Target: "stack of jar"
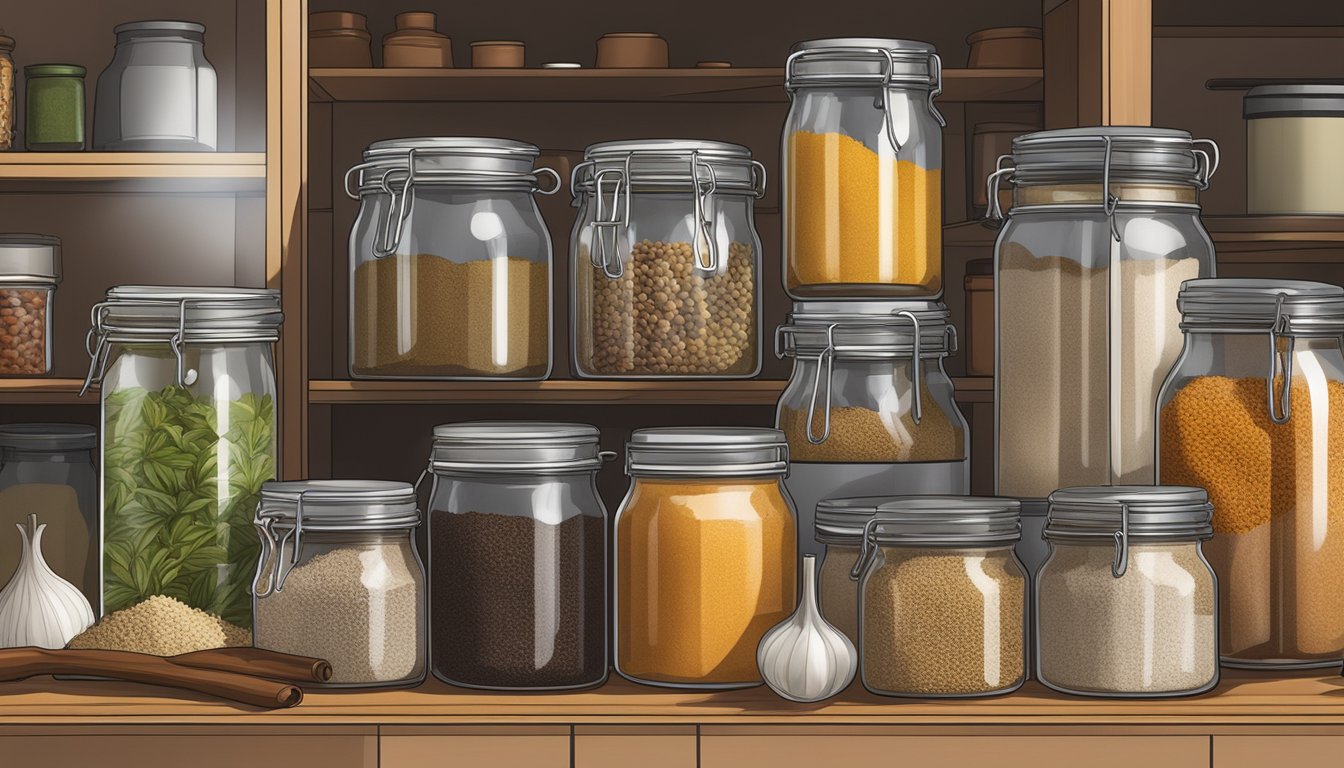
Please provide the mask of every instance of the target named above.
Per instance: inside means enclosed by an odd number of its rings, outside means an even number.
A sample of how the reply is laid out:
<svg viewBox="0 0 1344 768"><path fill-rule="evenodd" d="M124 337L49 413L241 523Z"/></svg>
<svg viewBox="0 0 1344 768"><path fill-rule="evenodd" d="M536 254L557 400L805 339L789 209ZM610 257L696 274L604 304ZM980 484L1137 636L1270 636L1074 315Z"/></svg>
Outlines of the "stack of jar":
<svg viewBox="0 0 1344 768"><path fill-rule="evenodd" d="M941 62L931 45L913 41L870 38L834 38L796 44L786 65L786 84L793 101L783 135L785 288L795 303L786 323L777 332L776 354L795 359L793 374L777 408L777 425L787 436L792 464L788 487L799 508L804 553L820 554L822 546L811 536L817 502L830 498L896 493L961 495L969 492L968 430L942 361L956 350L956 334L939 299L942 294L942 119L933 104L941 83Z"/></svg>

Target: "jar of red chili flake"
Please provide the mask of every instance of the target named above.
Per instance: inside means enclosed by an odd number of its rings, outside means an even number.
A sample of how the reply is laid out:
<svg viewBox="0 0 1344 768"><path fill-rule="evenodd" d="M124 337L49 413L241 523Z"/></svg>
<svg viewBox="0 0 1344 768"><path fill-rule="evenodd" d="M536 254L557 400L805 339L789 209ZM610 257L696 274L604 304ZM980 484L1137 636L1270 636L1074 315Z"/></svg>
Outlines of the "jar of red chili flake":
<svg viewBox="0 0 1344 768"><path fill-rule="evenodd" d="M53 294L60 279L61 240L53 236L33 234L0 234L0 376L32 376L49 374L52 366L50 330L51 306Z"/></svg>

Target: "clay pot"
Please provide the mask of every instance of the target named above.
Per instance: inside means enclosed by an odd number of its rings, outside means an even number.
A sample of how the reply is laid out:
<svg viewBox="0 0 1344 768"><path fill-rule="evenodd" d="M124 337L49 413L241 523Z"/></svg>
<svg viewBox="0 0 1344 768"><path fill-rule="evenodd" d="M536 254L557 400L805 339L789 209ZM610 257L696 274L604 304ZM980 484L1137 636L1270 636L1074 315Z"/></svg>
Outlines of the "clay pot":
<svg viewBox="0 0 1344 768"><path fill-rule="evenodd" d="M658 35L651 33L608 33L597 40L596 67L601 68L667 68L669 64L668 43Z"/></svg>

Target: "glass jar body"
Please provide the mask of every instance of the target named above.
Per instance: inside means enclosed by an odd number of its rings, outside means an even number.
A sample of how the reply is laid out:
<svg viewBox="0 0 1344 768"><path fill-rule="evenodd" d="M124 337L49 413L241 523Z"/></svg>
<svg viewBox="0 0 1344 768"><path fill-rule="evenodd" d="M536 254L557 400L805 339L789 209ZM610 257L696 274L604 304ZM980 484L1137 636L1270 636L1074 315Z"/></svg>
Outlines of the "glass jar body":
<svg viewBox="0 0 1344 768"><path fill-rule="evenodd" d="M291 538L260 563L262 582L279 557L282 576L255 598L254 644L259 648L328 660L333 667L329 683L308 685L339 687L396 687L416 685L426 677L426 610L424 570L410 530L335 532L304 529L296 562Z"/></svg>
<svg viewBox="0 0 1344 768"><path fill-rule="evenodd" d="M858 647L858 583L851 578L851 573L858 561L861 549L857 539L852 545L826 543L824 555L818 578L818 592L819 610L826 621L843 633Z"/></svg>
<svg viewBox="0 0 1344 768"><path fill-rule="evenodd" d="M498 379L545 379L551 368L551 239L530 190L485 191L444 184L416 183L405 193L405 215L398 233L394 221L402 204L378 190L361 193L361 207L350 236L350 371L354 378ZM379 257L390 239L396 244L389 255Z"/></svg>
<svg viewBox="0 0 1344 768"><path fill-rule="evenodd" d="M42 544L44 559L54 572L80 590L94 607L100 604L98 551L99 531L97 474L91 449L29 449L7 448L0 452L0 530L9 530L33 512L39 513L39 523L47 525ZM8 584L20 560L20 539L15 536L0 537L0 583Z"/></svg>
<svg viewBox="0 0 1344 768"><path fill-rule="evenodd" d="M1163 482L1194 484L1209 490L1215 535L1204 549L1219 578L1219 641L1223 663L1236 666L1275 667L1331 666L1344 650L1344 595L1335 586L1344 575L1344 429L1336 415L1344 412L1344 360L1337 337L1279 340L1279 355L1291 354L1292 371L1286 424L1274 424L1269 414L1268 333L1217 333L1189 331L1182 355L1162 388L1158 414L1160 475ZM1282 367L1274 379L1274 392L1282 393Z"/></svg>
<svg viewBox="0 0 1344 768"><path fill-rule="evenodd" d="M1018 498L1043 498L1061 487L1154 483L1153 407L1164 376L1178 356L1182 344L1176 297L1183 281L1214 274L1213 246L1200 221L1193 187L1112 187L1123 198L1112 223L1100 208L1100 184L1017 188L1014 207L996 245L997 345L996 349L997 493Z"/></svg>
<svg viewBox="0 0 1344 768"><path fill-rule="evenodd" d="M205 56L202 33L173 30L126 30L118 33L117 47L112 61L99 77L95 94L93 145L96 150L119 151L215 151L218 147L218 79L214 69Z"/></svg>
<svg viewBox="0 0 1344 768"><path fill-rule="evenodd" d="M276 476L276 384L270 342L190 343L181 346L186 385L179 382L177 362L169 343L121 343L113 338L101 387L101 440L103 547L103 614L129 607L157 594L172 597L243 628L252 626L251 585L260 544L252 520L262 484ZM180 567L144 571L139 562L180 562Z"/></svg>
<svg viewBox="0 0 1344 768"><path fill-rule="evenodd" d="M689 187L681 192L629 191L629 224L612 230L594 225L599 208L594 191L583 195L572 238L573 280L572 345L575 371L579 376L609 378L750 378L760 372L761 245L754 223L754 195L739 192L711 194L706 200L710 239L700 237L700 254L696 256L695 194Z"/></svg>
<svg viewBox="0 0 1344 768"><path fill-rule="evenodd" d="M782 168L784 179L784 270L786 291L794 298L843 297L930 297L942 294L942 194L941 189L942 127L931 106L928 88L889 87L884 95L882 87L836 87L812 85L797 88L784 130Z"/></svg>
<svg viewBox="0 0 1344 768"><path fill-rule="evenodd" d="M797 600L796 526L793 509L778 477L653 478L636 476L616 518L615 578L616 670L625 678L650 685L704 689L749 687L762 683L755 654L763 634L793 613Z"/></svg>
<svg viewBox="0 0 1344 768"><path fill-rule="evenodd" d="M12 284L0 283L0 376L40 376L50 373L52 366L52 350L51 331L52 305L56 288L56 283L34 283Z"/></svg>
<svg viewBox="0 0 1344 768"><path fill-rule="evenodd" d="M29 151L80 151L85 149L85 89L83 75L58 75L30 76L26 79L25 146Z"/></svg>
<svg viewBox="0 0 1344 768"><path fill-rule="evenodd" d="M1197 541L1141 543L1131 538L1125 572L1115 577L1116 546L1107 538L1100 542L1052 541L1050 557L1037 574L1037 674L1041 681L1054 689L1081 695L1153 697L1196 694L1213 688L1218 680L1216 625L1216 578Z"/></svg>
<svg viewBox="0 0 1344 768"><path fill-rule="evenodd" d="M862 576L859 589L859 629L862 678L866 689L885 696L958 697L1006 693L1020 687L1026 676L1027 585L1023 569L1010 546L980 547L906 547L882 545Z"/></svg>
<svg viewBox="0 0 1344 768"><path fill-rule="evenodd" d="M459 686L507 690L553 690L591 687L606 681L608 665L606 607L606 513L596 490L594 470L551 475L495 474L436 474L429 518L433 673L442 680Z"/></svg>
<svg viewBox="0 0 1344 768"><path fill-rule="evenodd" d="M15 117L16 113L15 105L16 93L16 71L10 48L0 49L0 151L6 151L13 148L16 125Z"/></svg>

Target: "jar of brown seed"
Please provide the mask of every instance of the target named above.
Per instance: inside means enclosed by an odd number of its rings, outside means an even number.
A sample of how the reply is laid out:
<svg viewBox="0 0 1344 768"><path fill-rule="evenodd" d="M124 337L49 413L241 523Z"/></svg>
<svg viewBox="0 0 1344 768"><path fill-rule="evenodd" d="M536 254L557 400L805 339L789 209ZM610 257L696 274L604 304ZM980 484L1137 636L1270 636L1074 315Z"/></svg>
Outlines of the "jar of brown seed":
<svg viewBox="0 0 1344 768"><path fill-rule="evenodd" d="M572 189L580 209L572 243L574 267L572 317L574 369L579 376L599 378L751 378L760 370L760 241L754 226L754 202L764 193L765 171L745 147L720 142L676 140L641 140L590 145L572 177Z"/></svg>
<svg viewBox="0 0 1344 768"><path fill-rule="evenodd" d="M51 302L55 288L60 279L60 240L52 236L29 234L0 235L0 376L34 376L50 373L52 364L50 330Z"/></svg>

